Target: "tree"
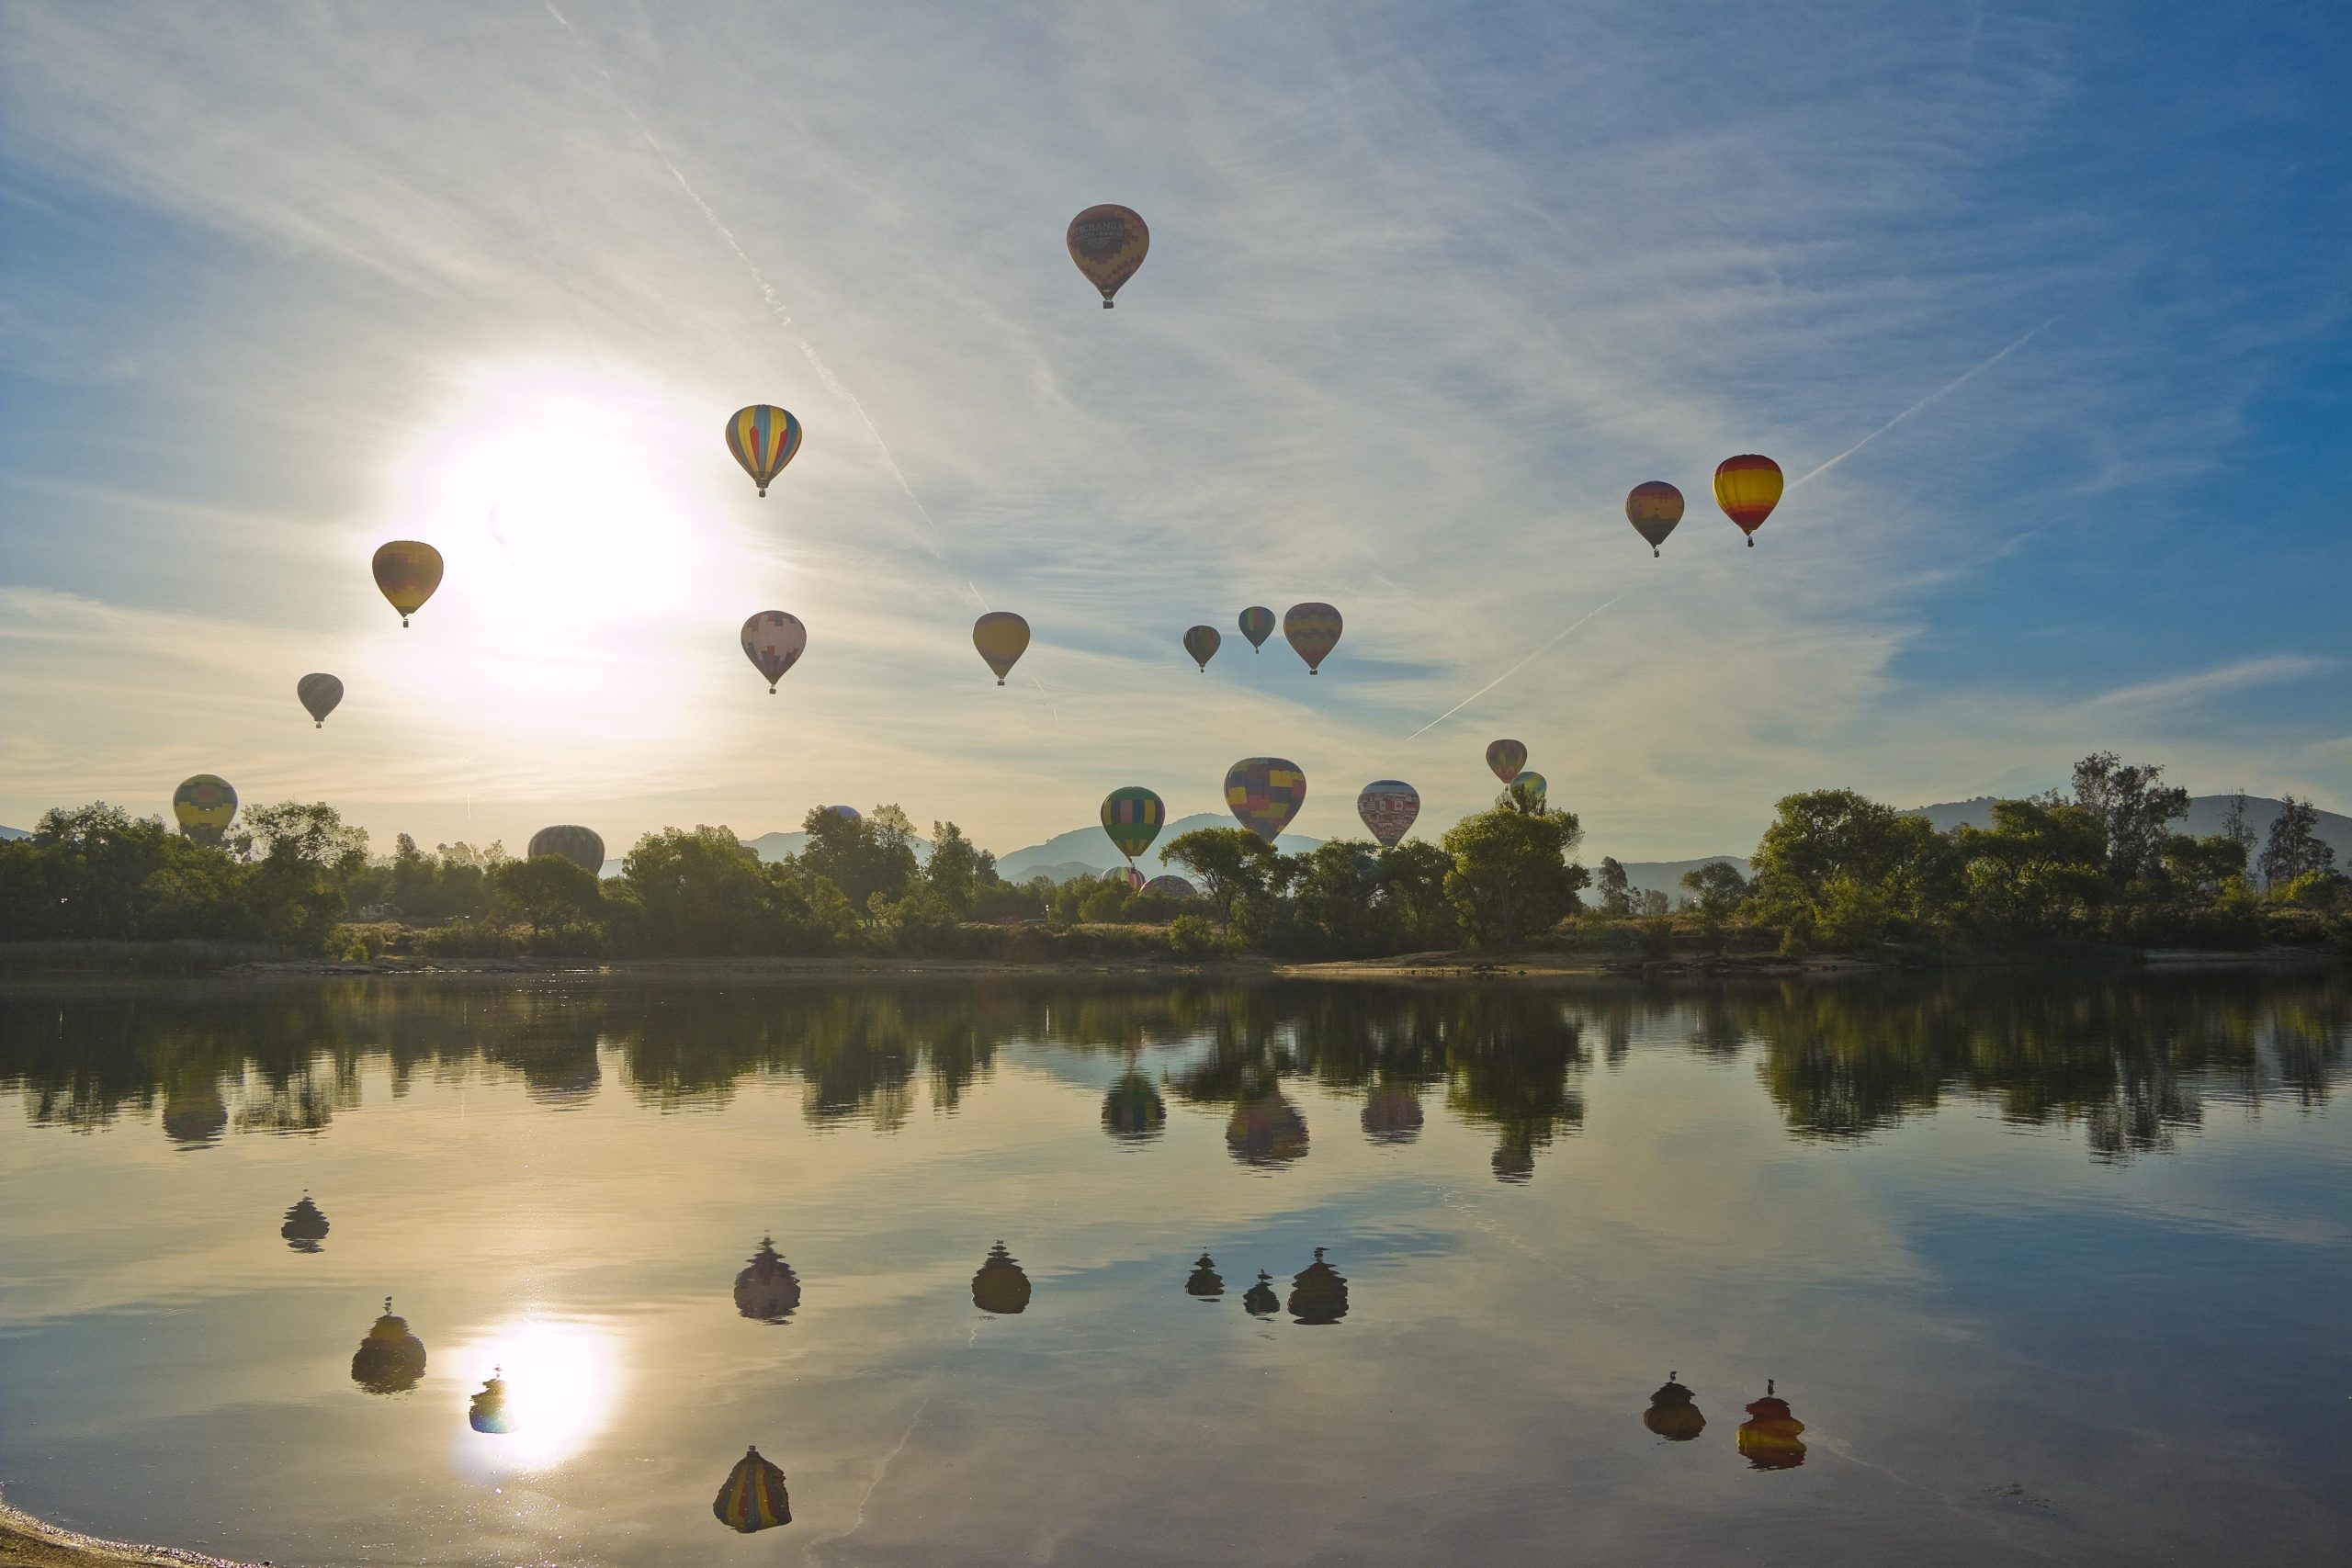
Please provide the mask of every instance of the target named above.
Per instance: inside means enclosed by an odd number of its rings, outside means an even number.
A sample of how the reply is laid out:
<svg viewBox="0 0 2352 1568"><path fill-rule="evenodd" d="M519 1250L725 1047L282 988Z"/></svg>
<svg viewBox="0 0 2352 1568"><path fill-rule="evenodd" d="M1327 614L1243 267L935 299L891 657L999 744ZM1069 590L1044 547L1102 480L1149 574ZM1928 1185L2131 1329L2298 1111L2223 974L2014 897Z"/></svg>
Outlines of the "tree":
<svg viewBox="0 0 2352 1568"><path fill-rule="evenodd" d="M798 858L809 870L831 882L848 899L852 907L870 919L877 895L887 904L904 897L919 876L911 824L899 806L884 805L863 817L854 818L824 807L811 808L802 823L808 840Z"/></svg>
<svg viewBox="0 0 2352 1568"><path fill-rule="evenodd" d="M1417 839L1380 852L1375 859L1374 876L1400 942L1416 948L1449 943L1456 934L1453 913L1445 895L1445 879L1452 868L1452 859L1439 844Z"/></svg>
<svg viewBox="0 0 2352 1568"><path fill-rule="evenodd" d="M693 829L667 829L644 835L624 860L622 877L643 906L646 941L654 951L682 953L728 954L775 951L774 885L763 874L758 856L724 826L699 826Z"/></svg>
<svg viewBox="0 0 2352 1568"><path fill-rule="evenodd" d="M2189 796L2184 788L2161 784L2161 765L2125 765L2113 752L2102 751L2086 756L2075 764L2073 773L2075 803L2096 815L2104 828L2109 876L2118 888L2161 874L2163 852L2171 823L2187 815Z"/></svg>
<svg viewBox="0 0 2352 1568"><path fill-rule="evenodd" d="M2289 795L2282 797L2281 811L2272 824L2258 864L2267 887L2278 888L2308 874L2334 869L2334 850L2316 835L2317 811L2312 803Z"/></svg>
<svg viewBox="0 0 2352 1568"><path fill-rule="evenodd" d="M1693 894L1698 911L1711 923L1729 919L1752 894L1748 882L1729 862L1714 861L1683 873L1679 884Z"/></svg>
<svg viewBox="0 0 2352 1568"><path fill-rule="evenodd" d="M1478 945L1509 948L1522 933L1548 929L1577 908L1577 893L1590 878L1584 866L1568 864L1567 857L1583 837L1576 815L1512 799L1486 812L1461 819L1440 840L1454 863L1445 881L1445 890L1466 932Z"/></svg>
<svg viewBox="0 0 2352 1568"><path fill-rule="evenodd" d="M2246 818L2247 798L2244 788L2238 787L2231 792L2222 834L2238 845L2243 852L2243 856L2249 864L2257 838Z"/></svg>
<svg viewBox="0 0 2352 1568"><path fill-rule="evenodd" d="M1220 934L1229 934L1234 904L1241 896L1265 894L1281 858L1274 847L1253 832L1239 828L1196 829L1178 837L1162 851L1162 860L1188 870L1218 914Z"/></svg>
<svg viewBox="0 0 2352 1568"><path fill-rule="evenodd" d="M1634 911L1634 903L1628 876L1623 864L1613 857L1603 856L1600 865L1597 886L1600 914L1611 919L1628 919Z"/></svg>
<svg viewBox="0 0 2352 1568"><path fill-rule="evenodd" d="M500 897L528 921L535 942L548 930L559 931L590 922L601 899L598 875L564 856L542 855L525 860L505 862L495 874L495 885Z"/></svg>
<svg viewBox="0 0 2352 1568"><path fill-rule="evenodd" d="M2226 830L2201 838L2177 833L2167 838L2164 852L2164 863L2167 877L2177 890L2196 897L2213 898L2242 881L2247 869L2247 846L2237 835Z"/></svg>
<svg viewBox="0 0 2352 1568"><path fill-rule="evenodd" d="M2088 808L2064 801L2040 798L1997 801L1992 806L1993 828L1984 830L1963 825L1955 829L1951 840L1963 866L1962 919L1999 938L2055 933L2070 926L2076 913L2098 903L2105 884L2108 851L2107 826Z"/></svg>
<svg viewBox="0 0 2352 1568"><path fill-rule="evenodd" d="M1950 842L1923 818L1904 815L1847 789L1829 789L1784 796L1752 860L1756 903L1768 917L1817 927L1830 919L1830 905L1838 906L1834 924L1844 932L1860 931L1873 915L1887 920L1929 919L1948 906L1958 886L1959 864ZM1875 940L1884 932L1872 931L1863 940Z"/></svg>
<svg viewBox="0 0 2352 1568"><path fill-rule="evenodd" d="M922 876L925 884L958 919L969 914L985 893L1001 886L993 853L974 847L954 822L934 822L933 852Z"/></svg>

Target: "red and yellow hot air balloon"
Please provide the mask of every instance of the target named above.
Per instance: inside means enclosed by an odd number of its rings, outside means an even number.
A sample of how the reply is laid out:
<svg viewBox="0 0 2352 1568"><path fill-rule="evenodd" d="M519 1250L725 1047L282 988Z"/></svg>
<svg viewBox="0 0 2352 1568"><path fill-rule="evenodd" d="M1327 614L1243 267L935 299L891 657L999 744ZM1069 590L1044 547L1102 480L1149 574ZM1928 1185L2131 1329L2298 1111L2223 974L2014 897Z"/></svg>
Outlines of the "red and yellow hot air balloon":
<svg viewBox="0 0 2352 1568"><path fill-rule="evenodd" d="M1271 844L1300 810L1306 794L1303 771L1294 762L1280 758L1260 757L1246 759L1234 764L1226 777L1226 796L1229 810L1240 823Z"/></svg>
<svg viewBox="0 0 2352 1568"><path fill-rule="evenodd" d="M1113 297L1140 266L1149 248L1149 233L1143 219L1132 209L1116 204L1102 204L1083 210L1071 220L1066 236L1069 255L1081 272L1101 292L1104 310L1113 309Z"/></svg>
<svg viewBox="0 0 2352 1568"><path fill-rule="evenodd" d="M1030 643L1030 628L1023 616L1009 612L991 612L977 618L972 634L975 648L996 675L999 686L1005 685L1005 678Z"/></svg>
<svg viewBox="0 0 2352 1568"><path fill-rule="evenodd" d="M1318 602L1309 602L1293 605L1283 617L1283 630L1286 639L1307 665L1311 675L1319 673L1319 664L1329 656L1341 637L1343 624L1340 613L1332 605Z"/></svg>
<svg viewBox="0 0 2352 1568"><path fill-rule="evenodd" d="M1804 1464L1807 1448L1801 1438L1805 1424L1794 1417L1787 1402L1777 1395L1775 1383L1768 1379L1768 1395L1745 1406L1749 1419L1742 1423L1736 1432L1736 1448L1756 1470L1789 1470Z"/></svg>
<svg viewBox="0 0 2352 1568"><path fill-rule="evenodd" d="M772 695L778 682L794 665L806 650L807 635L804 624L788 613L774 610L753 614L741 626L740 642L746 656L768 681Z"/></svg>
<svg viewBox="0 0 2352 1568"><path fill-rule="evenodd" d="M376 551L371 563L375 582L392 607L401 614L402 626L408 626L408 617L430 599L443 580L444 561L436 547L424 542L401 540L386 543Z"/></svg>
<svg viewBox="0 0 2352 1568"><path fill-rule="evenodd" d="M752 1445L733 1469L715 1499L713 1512L718 1519L738 1532L746 1534L791 1523L786 1478L780 1469L763 1458Z"/></svg>
<svg viewBox="0 0 2352 1568"><path fill-rule="evenodd" d="M1528 748L1518 739L1501 739L1490 743L1486 751L1486 760L1490 769L1501 782L1508 784L1524 769L1528 755Z"/></svg>
<svg viewBox="0 0 2352 1568"><path fill-rule="evenodd" d="M1721 509L1747 536L1748 547L1753 547L1753 536L1773 511L1784 491L1783 474L1778 464L1766 456L1748 454L1727 457L1717 468L1713 481L1716 499Z"/></svg>
<svg viewBox="0 0 2352 1568"><path fill-rule="evenodd" d="M729 417L724 429L728 449L754 481L759 497L764 497L769 483L792 461L802 443L802 427L797 418L782 407L763 404L747 406Z"/></svg>
<svg viewBox="0 0 2352 1568"><path fill-rule="evenodd" d="M1634 530L1653 547L1654 558L1660 553L1658 548L1680 521L1686 509L1683 496L1677 487L1658 479L1637 484L1627 495L1624 513Z"/></svg>

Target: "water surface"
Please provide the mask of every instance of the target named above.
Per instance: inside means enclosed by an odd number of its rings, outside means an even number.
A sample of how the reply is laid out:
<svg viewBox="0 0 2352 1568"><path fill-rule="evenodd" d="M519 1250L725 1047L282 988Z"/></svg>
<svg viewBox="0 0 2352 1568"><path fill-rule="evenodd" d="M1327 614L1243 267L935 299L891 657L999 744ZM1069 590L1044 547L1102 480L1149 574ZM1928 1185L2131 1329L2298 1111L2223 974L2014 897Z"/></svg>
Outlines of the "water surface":
<svg viewBox="0 0 2352 1568"><path fill-rule="evenodd" d="M2352 1043L2352 986L2312 974L2026 980L2013 976L1666 990L1618 986L876 982L859 985L359 981L12 986L1 990L0 1476L13 1503L79 1529L285 1562L1403 1563L1496 1559L1884 1563L2333 1557L2352 1520L2352 1141L2335 1107ZM713 1517L713 1498L751 1444L788 1475L791 1524L741 1536Z"/></svg>

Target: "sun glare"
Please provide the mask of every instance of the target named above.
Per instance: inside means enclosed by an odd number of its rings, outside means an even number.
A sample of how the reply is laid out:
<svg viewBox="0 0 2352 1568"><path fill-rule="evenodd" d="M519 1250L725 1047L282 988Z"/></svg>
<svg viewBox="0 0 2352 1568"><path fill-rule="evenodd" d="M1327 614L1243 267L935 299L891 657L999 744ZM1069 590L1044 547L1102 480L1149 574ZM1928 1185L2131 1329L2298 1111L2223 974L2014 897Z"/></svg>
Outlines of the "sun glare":
<svg viewBox="0 0 2352 1568"><path fill-rule="evenodd" d="M502 1431L462 1430L459 1441L466 1463L493 1472L544 1470L577 1453L608 1421L618 1385L619 1345L615 1336L592 1325L527 1317L502 1326L458 1353L460 1374L469 1398L494 1376L503 1385Z"/></svg>

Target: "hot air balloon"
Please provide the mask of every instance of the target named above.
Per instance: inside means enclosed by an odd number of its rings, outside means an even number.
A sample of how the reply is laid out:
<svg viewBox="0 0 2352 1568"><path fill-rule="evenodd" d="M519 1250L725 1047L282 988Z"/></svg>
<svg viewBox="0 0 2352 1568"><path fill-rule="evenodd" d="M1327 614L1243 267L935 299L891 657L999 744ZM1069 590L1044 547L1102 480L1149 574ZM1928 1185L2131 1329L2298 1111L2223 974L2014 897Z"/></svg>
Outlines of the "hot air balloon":
<svg viewBox="0 0 2352 1568"><path fill-rule="evenodd" d="M293 1250L315 1254L322 1250L320 1244L330 1232L330 1223L306 1190L295 1204L285 1213L280 1234Z"/></svg>
<svg viewBox="0 0 2352 1568"><path fill-rule="evenodd" d="M1767 1395L1745 1407L1749 1418L1741 1424L1736 1435L1737 1451L1757 1470L1784 1470L1797 1468L1805 1461L1806 1447L1800 1438L1805 1425L1794 1418L1787 1403L1776 1395L1774 1382L1769 1379Z"/></svg>
<svg viewBox="0 0 2352 1568"><path fill-rule="evenodd" d="M1645 1429L1668 1441L1689 1441L1698 1437L1704 1428L1705 1418L1693 1403L1693 1392L1679 1382L1677 1373L1670 1371L1668 1381L1653 1393L1649 1409L1642 1416Z"/></svg>
<svg viewBox="0 0 2352 1568"><path fill-rule="evenodd" d="M469 1424L475 1432L495 1435L509 1434L514 1429L514 1424L507 1408L505 1385L501 1375L503 1369L494 1368L492 1376L472 1398L469 1413Z"/></svg>
<svg viewBox="0 0 2352 1568"><path fill-rule="evenodd" d="M336 676L327 673L311 673L300 678L297 687L298 700L312 717L316 728L322 728L323 721L341 702L345 687Z"/></svg>
<svg viewBox="0 0 2352 1568"><path fill-rule="evenodd" d="M1253 647L1253 650L1260 649L1276 627L1276 618L1272 609L1262 606L1250 606L1240 613L1238 619L1239 629Z"/></svg>
<svg viewBox="0 0 2352 1568"><path fill-rule="evenodd" d="M1718 466L1713 481L1716 499L1723 511L1747 536L1747 545L1753 548L1753 535L1773 511L1783 492L1783 475L1778 464L1765 456L1747 454L1729 457Z"/></svg>
<svg viewBox="0 0 2352 1568"><path fill-rule="evenodd" d="M1229 1154L1243 1164L1261 1168L1275 1168L1303 1158L1308 1151L1308 1128L1299 1111L1277 1090L1270 1090L1256 1099L1238 1104L1229 1118L1226 1133Z"/></svg>
<svg viewBox="0 0 2352 1568"><path fill-rule="evenodd" d="M1297 814L1306 798L1306 779L1296 764L1280 758L1259 757L1246 759L1234 764L1226 777L1226 796L1230 812L1244 826L1272 843Z"/></svg>
<svg viewBox="0 0 2352 1568"><path fill-rule="evenodd" d="M1206 664L1221 648L1221 636L1214 627L1204 625L1194 625L1183 634L1182 644L1188 654L1195 660L1201 671L1204 673Z"/></svg>
<svg viewBox="0 0 2352 1568"><path fill-rule="evenodd" d="M845 805L835 805L823 808L831 813L853 823L862 821L861 814L853 807Z"/></svg>
<svg viewBox="0 0 2352 1568"><path fill-rule="evenodd" d="M1361 820L1385 848L1394 848L1410 828L1418 815L1420 802L1418 793L1409 784L1396 780L1379 780L1367 784L1358 796L1357 808Z"/></svg>
<svg viewBox="0 0 2352 1568"><path fill-rule="evenodd" d="M1243 1295L1242 1303L1246 1311L1252 1315L1261 1318L1272 1316L1280 1310L1280 1298L1272 1286L1270 1274L1261 1269L1258 1272L1257 1281Z"/></svg>
<svg viewBox="0 0 2352 1568"><path fill-rule="evenodd" d="M546 827L535 833L528 843L527 857L534 858L548 855L560 856L581 866L592 874L601 875L605 857L605 846L600 835L584 827L567 824Z"/></svg>
<svg viewBox="0 0 2352 1568"><path fill-rule="evenodd" d="M1102 1107L1102 1123L1106 1133L1123 1144L1142 1144L1159 1136L1166 1124L1165 1100L1148 1077L1130 1068L1107 1092Z"/></svg>
<svg viewBox="0 0 2352 1568"><path fill-rule="evenodd" d="M1346 1315L1349 1306L1347 1280L1324 1260L1325 1247L1314 1248L1314 1259L1307 1269L1294 1277L1294 1288L1286 1305L1295 1323L1310 1325L1334 1325Z"/></svg>
<svg viewBox="0 0 2352 1568"><path fill-rule="evenodd" d="M1524 769L1529 750L1520 740L1505 739L1494 740L1487 749L1486 759L1488 766L1501 782L1508 784Z"/></svg>
<svg viewBox="0 0 2352 1568"><path fill-rule="evenodd" d="M217 1141L228 1126L229 1115L216 1076L198 1075L175 1082L167 1092L161 1117L163 1131L172 1142L183 1147L198 1147Z"/></svg>
<svg viewBox="0 0 2352 1568"><path fill-rule="evenodd" d="M1197 889L1188 879L1171 873L1153 877L1146 884L1146 891L1174 898L1187 898L1198 896Z"/></svg>
<svg viewBox="0 0 2352 1568"><path fill-rule="evenodd" d="M1220 1299L1224 1290L1224 1282L1216 1270L1212 1257L1204 1252L1199 1258L1185 1283L1186 1293L1196 1299L1210 1301Z"/></svg>
<svg viewBox="0 0 2352 1568"><path fill-rule="evenodd" d="M382 546L373 554L372 570L377 585L392 607L401 614L402 626L408 626L408 618L435 593L442 580L444 565L440 553L431 545L415 541L392 541Z"/></svg>
<svg viewBox="0 0 2352 1568"><path fill-rule="evenodd" d="M1132 891L1141 890L1146 885L1146 880L1141 872L1130 864L1105 869L1102 874L1101 880L1127 887Z"/></svg>
<svg viewBox="0 0 2352 1568"><path fill-rule="evenodd" d="M1525 807L1543 807L1547 793L1548 782L1541 773L1528 770L1520 773L1510 781L1502 795L1498 796L1498 803L1516 802Z"/></svg>
<svg viewBox="0 0 2352 1568"><path fill-rule="evenodd" d="M1409 1089L1396 1085L1385 1085L1374 1088L1368 1095L1360 1115L1361 1124L1366 1136L1375 1143L1399 1145L1415 1141L1424 1125L1424 1112L1419 1097Z"/></svg>
<svg viewBox="0 0 2352 1568"><path fill-rule="evenodd" d="M973 627L973 643L984 660L998 677L997 684L1005 685L1005 677L1023 654L1030 641L1030 628L1023 616L1009 612L991 612L979 616Z"/></svg>
<svg viewBox="0 0 2352 1568"><path fill-rule="evenodd" d="M394 1315L390 1297L386 1297L383 1314L378 1318L351 1361L351 1377L366 1392L386 1395L413 1391L425 1371L427 1352L403 1318Z"/></svg>
<svg viewBox="0 0 2352 1568"><path fill-rule="evenodd" d="M795 616L786 612L771 610L752 615L741 628L741 644L746 656L768 681L772 695L779 680L792 668L806 649L807 641L806 626Z"/></svg>
<svg viewBox="0 0 2352 1568"><path fill-rule="evenodd" d="M1103 829L1114 846L1130 863L1149 849L1165 821L1163 802L1152 790L1139 786L1125 786L1112 791L1102 803L1101 818Z"/></svg>
<svg viewBox="0 0 2352 1568"><path fill-rule="evenodd" d="M799 1305L803 1288L795 1272L775 1249L772 1239L764 1236L758 1249L734 1280L733 1300L741 1316L775 1325L787 1321Z"/></svg>
<svg viewBox="0 0 2352 1568"><path fill-rule="evenodd" d="M175 817L184 836L199 844L219 845L239 806L235 791L224 779L205 773L185 779L176 788L171 800Z"/></svg>
<svg viewBox="0 0 2352 1568"><path fill-rule="evenodd" d="M760 1456L755 1446L748 1447L744 1458L736 1464L716 1497L712 1510L719 1521L741 1533L748 1534L792 1522L786 1477L780 1469Z"/></svg>
<svg viewBox="0 0 2352 1568"><path fill-rule="evenodd" d="M1659 554L1658 548L1681 519L1685 509L1684 496L1674 485L1654 479L1635 486L1628 494L1625 503L1626 517L1639 535L1653 547L1654 558Z"/></svg>
<svg viewBox="0 0 2352 1568"><path fill-rule="evenodd" d="M1031 1285L1025 1274L1000 1239L994 1246L972 1280L972 1293L976 1307L996 1314L1017 1314L1023 1311L1031 1297Z"/></svg>
<svg viewBox="0 0 2352 1568"><path fill-rule="evenodd" d="M1343 622L1340 612L1329 604L1309 602L1293 605L1283 617L1284 637L1308 666L1311 675L1319 672L1319 664L1327 658L1340 638Z"/></svg>
<svg viewBox="0 0 2352 1568"><path fill-rule="evenodd" d="M759 497L764 497L768 484L790 463L802 443L802 426L793 414L778 406L762 404L744 407L729 417L724 429L727 446L755 484Z"/></svg>
<svg viewBox="0 0 2352 1568"><path fill-rule="evenodd" d="M1080 271L1101 292L1104 310L1113 309L1113 297L1140 266L1150 246L1148 230L1141 217L1130 209L1114 204L1092 206L1078 214L1070 222L1067 235L1069 252Z"/></svg>

